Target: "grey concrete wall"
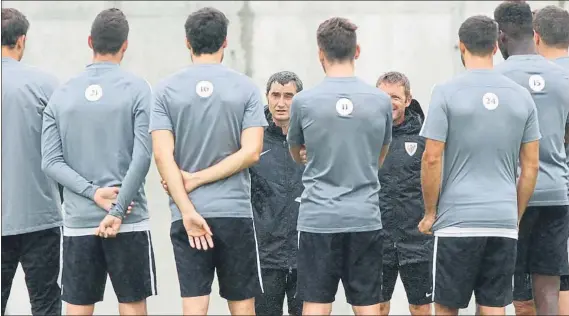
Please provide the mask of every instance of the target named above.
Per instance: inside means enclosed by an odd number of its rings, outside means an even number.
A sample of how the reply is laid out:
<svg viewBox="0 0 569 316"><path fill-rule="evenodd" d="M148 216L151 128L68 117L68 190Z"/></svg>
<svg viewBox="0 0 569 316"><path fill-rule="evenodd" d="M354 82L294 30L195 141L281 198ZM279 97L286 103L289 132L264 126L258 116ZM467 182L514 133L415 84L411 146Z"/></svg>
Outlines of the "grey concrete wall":
<svg viewBox="0 0 569 316"><path fill-rule="evenodd" d="M499 1L348 1L342 2L276 1L18 1L2 1L2 7L15 7L26 14L31 24L24 61L52 72L62 80L67 80L90 62L91 52L87 45L87 38L92 20L100 10L113 6L121 8L128 17L131 28L129 47L123 65L153 83L191 62L184 44L184 22L190 12L206 5L217 7L226 13L231 22L228 37L229 44L224 63L251 76L262 90L269 75L280 70L295 70L309 88L325 76L318 61L315 35L318 24L329 17L338 15L350 18L359 26L358 36L362 49L361 57L357 62L357 75L372 84L383 71L396 70L406 73L410 78L414 95L426 107L432 86L463 70L456 47L458 26L465 18L474 14L491 14ZM159 296L149 299L149 313L154 314L181 314L181 306L173 256L168 234L170 217L166 197L159 185L157 171L153 165L147 179L147 189L152 219L152 233L156 253ZM21 269L17 274L8 308L10 314L30 314L30 308ZM96 315L117 313L117 302L109 281L105 301L97 305ZM405 295L399 283L392 302L392 314L408 314ZM214 288L210 314L227 314L227 308ZM333 314L352 313L340 289ZM532 6L542 7L559 1L528 1ZM464 313L473 314L472 304Z"/></svg>

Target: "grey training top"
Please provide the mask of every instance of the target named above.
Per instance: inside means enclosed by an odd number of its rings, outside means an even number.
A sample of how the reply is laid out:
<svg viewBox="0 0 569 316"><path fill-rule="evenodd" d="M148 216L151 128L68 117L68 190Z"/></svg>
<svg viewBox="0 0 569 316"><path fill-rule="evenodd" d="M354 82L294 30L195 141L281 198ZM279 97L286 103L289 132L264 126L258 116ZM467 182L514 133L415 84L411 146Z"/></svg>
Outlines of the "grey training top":
<svg viewBox="0 0 569 316"><path fill-rule="evenodd" d="M174 158L180 169L191 173L208 168L241 149L241 134L243 130L252 127L263 127L268 125L265 117L261 93L250 78L220 64L196 64L178 71L161 82L156 89L149 131L168 130L173 132L175 139ZM189 197L198 212L205 218L223 217L244 218L252 218L251 191L250 175L247 168L227 178L198 188L190 193ZM172 221L181 220L181 212L170 197L170 206L172 213Z"/></svg>
<svg viewBox="0 0 569 316"><path fill-rule="evenodd" d="M561 57L554 60L553 61L564 68L568 71L569 71L569 56L564 56L566 57ZM569 146L566 145L565 147L565 151L567 159L567 163L569 166ZM567 122L566 120L566 125L565 129L567 130L569 127L568 128L569 122L569 116ZM569 193L569 187L568 189L568 195ZM569 173L567 176L568 176L569 179Z"/></svg>
<svg viewBox="0 0 569 316"><path fill-rule="evenodd" d="M378 176L378 162L382 146L390 144L392 136L392 107L390 99L387 94L355 77L336 78L326 77L323 82L311 89L302 91L294 97L291 107L291 116L288 137L289 147L306 145L308 160L303 176L304 191L301 197L298 222L298 231L320 233L360 232L378 230L382 228L378 194L380 187Z"/></svg>
<svg viewBox="0 0 569 316"><path fill-rule="evenodd" d="M567 165L564 142L565 126L569 112L569 73L561 67L539 55L516 55L510 57L496 67L496 70L510 78L530 92L536 105L542 138L540 142L540 149L539 153L540 163L537 183L532 197L528 206L569 205L569 200L567 194L567 178L569 174L569 169Z"/></svg>
<svg viewBox="0 0 569 316"><path fill-rule="evenodd" d="M42 114L50 98L58 83L54 77L34 68L19 62L12 58L2 57L2 117L1 122L2 136L2 171L1 175L2 183L2 236L28 233L61 226L62 222L60 206L60 200L57 185L53 180L48 178L41 169L41 136Z"/></svg>
<svg viewBox="0 0 569 316"><path fill-rule="evenodd" d="M427 116L420 135L432 140L445 142L441 189L436 220L433 226L433 232L449 227L468 228L517 229L517 194L516 183L519 154L522 143L540 140L539 127L535 105L529 93L511 80L493 70L470 70L446 83L434 88Z"/></svg>
<svg viewBox="0 0 569 316"><path fill-rule="evenodd" d="M108 212L96 205L93 200L96 189L100 187L120 187L117 203L110 213L120 217L133 200L135 204L132 213L123 220L123 224L135 224L149 218L144 188L145 178L151 162L151 142L148 134L149 112L152 98L150 86L145 80L123 70L118 64L103 62L89 65L83 72L66 83L55 92L44 113L42 140L42 167L48 175L64 186L64 226L71 228L86 228L97 227Z"/></svg>

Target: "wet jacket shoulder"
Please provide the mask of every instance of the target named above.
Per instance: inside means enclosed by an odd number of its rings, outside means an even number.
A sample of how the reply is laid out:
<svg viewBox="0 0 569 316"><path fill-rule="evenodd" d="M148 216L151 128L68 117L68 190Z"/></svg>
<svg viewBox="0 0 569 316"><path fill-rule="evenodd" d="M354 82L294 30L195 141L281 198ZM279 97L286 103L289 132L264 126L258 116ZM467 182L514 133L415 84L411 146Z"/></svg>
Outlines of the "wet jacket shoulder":
<svg viewBox="0 0 569 316"><path fill-rule="evenodd" d="M421 167L421 160L425 147L425 141L419 134L424 118L424 114L419 103L414 99L405 112L405 119L402 124L393 126L392 141L383 166L379 171L379 177L381 188L379 195L383 227L386 234L386 261L394 260L394 253L390 254L390 251L397 252L400 264L417 262L429 260L431 255L432 237L421 234L416 227L424 215L424 206L422 196L420 175Z"/></svg>
<svg viewBox="0 0 569 316"><path fill-rule="evenodd" d="M265 113L269 126L265 129L263 148L259 163L250 168L251 180L251 196L255 222L259 244L260 259L262 268L282 269L296 269L297 230L296 230L300 197L303 191L302 178L304 167L294 162L290 155L285 135L280 127L276 126L269 111L265 108Z"/></svg>

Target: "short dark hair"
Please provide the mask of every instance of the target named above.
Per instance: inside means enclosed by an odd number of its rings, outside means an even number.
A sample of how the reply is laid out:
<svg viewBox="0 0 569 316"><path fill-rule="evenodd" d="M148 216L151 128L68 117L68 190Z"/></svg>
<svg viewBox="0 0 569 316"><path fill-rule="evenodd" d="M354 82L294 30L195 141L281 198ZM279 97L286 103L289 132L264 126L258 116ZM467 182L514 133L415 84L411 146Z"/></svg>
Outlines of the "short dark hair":
<svg viewBox="0 0 569 316"><path fill-rule="evenodd" d="M13 8L1 8L1 45L11 47L9 48L14 48L18 39L22 36L26 35L28 31L29 27L29 23L27 19L24 14L17 10Z"/></svg>
<svg viewBox="0 0 569 316"><path fill-rule="evenodd" d="M356 31L358 27L347 19L339 17L333 17L320 24L317 31L317 43L320 49L322 49L326 57L330 61L343 61L353 59L355 55L357 43L357 38Z"/></svg>
<svg viewBox="0 0 569 316"><path fill-rule="evenodd" d="M499 29L511 38L515 40L521 40L533 37L533 26L532 22L533 18L532 11L528 3L517 1L505 1L496 8L494 12L494 20L499 24Z"/></svg>
<svg viewBox="0 0 569 316"><path fill-rule="evenodd" d="M546 45L566 49L569 47L569 12L557 6L550 5L538 10L535 14L533 24L535 32L537 32Z"/></svg>
<svg viewBox="0 0 569 316"><path fill-rule="evenodd" d="M378 86L382 83L393 84L401 85L404 89L405 97L408 97L407 98L411 96L411 89L410 82L407 76L400 72L395 71L391 71L386 73L385 73L380 76L377 81L376 86Z"/></svg>
<svg viewBox="0 0 569 316"><path fill-rule="evenodd" d="M92 24L91 31L92 46L95 53L100 54L117 54L124 43L128 39L129 29L129 25L125 15L119 8L111 8L102 11L98 14Z"/></svg>
<svg viewBox="0 0 569 316"><path fill-rule="evenodd" d="M467 18L461 25L458 32L459 39L470 53L476 56L486 56L492 54L496 46L499 32L497 23L489 17L481 15L477 15Z"/></svg>
<svg viewBox="0 0 569 316"><path fill-rule="evenodd" d="M287 71L282 71L274 74L268 79L266 87L266 94L268 94L273 83L278 83L282 85L285 85L291 82L295 83L296 91L297 93L302 91L303 89L303 84L299 77L293 72Z"/></svg>
<svg viewBox="0 0 569 316"><path fill-rule="evenodd" d="M227 35L229 21L223 12L211 7L206 7L196 11L189 15L185 23L185 28L186 38L190 44L193 54L197 56L204 54L212 54L216 52L222 47L223 43L226 39Z"/></svg>

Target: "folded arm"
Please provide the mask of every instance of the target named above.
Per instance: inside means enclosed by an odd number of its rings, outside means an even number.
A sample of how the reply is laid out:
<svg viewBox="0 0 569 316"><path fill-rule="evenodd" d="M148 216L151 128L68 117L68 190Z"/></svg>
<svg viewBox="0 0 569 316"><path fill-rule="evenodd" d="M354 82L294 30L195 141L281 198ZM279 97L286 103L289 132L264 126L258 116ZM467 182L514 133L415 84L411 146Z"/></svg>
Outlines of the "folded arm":
<svg viewBox="0 0 569 316"><path fill-rule="evenodd" d="M148 131L149 127L149 117L150 105L152 101L150 86L142 95L136 105L134 111L134 142L131 162L124 178L114 207L110 210L109 214L122 219L129 205L134 200L144 181L148 172L151 162L151 143Z"/></svg>
<svg viewBox="0 0 569 316"><path fill-rule="evenodd" d="M194 206L190 200L184 186L180 170L174 159L174 134L169 130L156 130L152 132L152 145L157 168L161 177L168 185L168 190L172 198L183 216L189 215L196 211Z"/></svg>
<svg viewBox="0 0 569 316"><path fill-rule="evenodd" d="M99 187L87 180L70 167L64 160L62 146L62 142L51 104L44 109L41 142L42 161L41 166L43 171L51 178L66 188L73 192L94 201L95 192Z"/></svg>
<svg viewBox="0 0 569 316"><path fill-rule="evenodd" d="M250 127L243 130L241 134L241 148L236 152L230 155L211 167L192 173L192 177L196 181L196 185L200 186L227 178L257 163L259 160L262 149L263 143L264 127Z"/></svg>

